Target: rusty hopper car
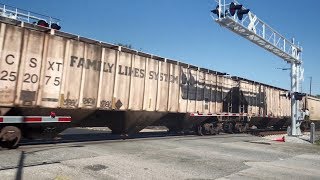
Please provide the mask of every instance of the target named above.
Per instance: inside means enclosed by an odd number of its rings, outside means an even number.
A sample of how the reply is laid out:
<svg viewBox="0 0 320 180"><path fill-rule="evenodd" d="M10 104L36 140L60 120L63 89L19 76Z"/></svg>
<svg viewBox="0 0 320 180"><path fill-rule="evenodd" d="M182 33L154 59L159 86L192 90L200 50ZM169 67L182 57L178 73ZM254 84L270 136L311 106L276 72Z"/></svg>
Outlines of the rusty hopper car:
<svg viewBox="0 0 320 180"><path fill-rule="evenodd" d="M307 96L304 100L304 102L303 107L304 107L310 111L309 119L313 121L320 121L320 99L317 98L312 96Z"/></svg>
<svg viewBox="0 0 320 180"><path fill-rule="evenodd" d="M306 120L302 126L304 128L309 128L311 122L314 122L316 126L316 129L319 129L320 127L320 99L313 96L306 96L303 101L302 106L304 109L308 109L309 111L309 115L306 119Z"/></svg>
<svg viewBox="0 0 320 180"><path fill-rule="evenodd" d="M173 131L182 131L189 129L196 128L201 135L203 131L216 134L223 125L219 122L226 121L223 128L229 131L244 131L250 124L258 124L262 126L274 125L290 116L290 100L282 95L288 91L283 89L238 77L228 76L223 73L197 67L169 59L111 44L93 40L44 27L2 17L0 28L0 48L1 52L0 69L0 106L2 122L0 124L3 132L0 138L4 139L3 133L8 135L8 128L17 127L23 136L32 137L46 131L52 131L59 132L70 126L108 126L113 132L126 134L138 132L149 125L164 125ZM22 119L12 123L14 117L29 117L35 115L39 118L31 118L30 123L22 123L27 121ZM55 123L67 121L69 116L73 119L71 123ZM8 139L12 141L19 134ZM41 117L45 123L41 123Z"/></svg>

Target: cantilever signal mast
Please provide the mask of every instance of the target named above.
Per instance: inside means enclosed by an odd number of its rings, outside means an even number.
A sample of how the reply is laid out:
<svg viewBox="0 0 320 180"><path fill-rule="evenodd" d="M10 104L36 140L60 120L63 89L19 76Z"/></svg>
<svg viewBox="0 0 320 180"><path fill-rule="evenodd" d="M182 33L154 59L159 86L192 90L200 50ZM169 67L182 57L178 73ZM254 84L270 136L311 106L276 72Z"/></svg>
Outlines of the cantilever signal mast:
<svg viewBox="0 0 320 180"><path fill-rule="evenodd" d="M301 134L300 127L300 123L297 123L297 121L300 117L298 99L301 98L302 93L299 93L299 85L303 75L302 64L301 56L302 48L299 44L295 44L294 39L290 40L287 39L260 19L248 9L236 1L225 2L229 0L216 0L218 4L211 12L217 15L217 18L211 16L217 23L235 33L245 38L270 52L276 55L291 65L291 119L292 121L291 130L292 128L291 135L296 136Z"/></svg>

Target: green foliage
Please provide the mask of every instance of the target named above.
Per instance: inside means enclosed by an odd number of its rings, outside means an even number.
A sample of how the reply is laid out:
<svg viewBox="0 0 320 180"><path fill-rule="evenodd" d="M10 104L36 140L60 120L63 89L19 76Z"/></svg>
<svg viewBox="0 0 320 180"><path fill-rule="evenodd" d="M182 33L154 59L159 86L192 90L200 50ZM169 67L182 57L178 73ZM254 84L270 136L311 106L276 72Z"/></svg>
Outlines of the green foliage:
<svg viewBox="0 0 320 180"><path fill-rule="evenodd" d="M317 98L320 98L320 95L316 95Z"/></svg>

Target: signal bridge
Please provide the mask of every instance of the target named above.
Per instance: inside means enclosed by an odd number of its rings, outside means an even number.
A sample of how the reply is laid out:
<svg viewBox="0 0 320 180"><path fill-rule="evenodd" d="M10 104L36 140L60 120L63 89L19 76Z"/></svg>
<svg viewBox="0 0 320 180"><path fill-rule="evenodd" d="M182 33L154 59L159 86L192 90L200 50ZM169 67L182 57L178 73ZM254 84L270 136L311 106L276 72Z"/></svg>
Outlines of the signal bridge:
<svg viewBox="0 0 320 180"><path fill-rule="evenodd" d="M302 55L302 48L299 44L295 44L294 39L291 41L287 39L260 19L247 8L246 9L243 5L236 1L226 2L228 0L218 0L216 8L210 11L217 16L215 17L211 15L214 20L220 25L241 36L247 39L257 45L274 54L292 65L291 66L291 114L292 120L291 135L295 136L301 134L300 127L300 122L297 120L302 118L300 116L299 105L298 100L300 100L302 95L299 91L299 85L303 76L302 61L301 53Z"/></svg>

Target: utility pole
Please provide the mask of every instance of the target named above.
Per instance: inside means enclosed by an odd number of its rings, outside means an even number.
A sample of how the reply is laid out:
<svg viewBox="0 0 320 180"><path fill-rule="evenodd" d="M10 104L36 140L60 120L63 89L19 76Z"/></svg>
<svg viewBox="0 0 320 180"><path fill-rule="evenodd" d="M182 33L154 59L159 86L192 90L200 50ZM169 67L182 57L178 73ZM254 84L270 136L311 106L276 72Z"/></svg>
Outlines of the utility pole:
<svg viewBox="0 0 320 180"><path fill-rule="evenodd" d="M218 24L243 37L261 47L274 54L282 59L291 65L291 118L292 122L291 129L291 135L294 136L301 135L299 124L297 124L297 120L300 118L298 98L302 94L298 92L300 91L299 86L303 72L302 67L302 62L301 57L302 47L295 43L294 39L290 40L286 39L286 38L260 19L248 9L241 4L236 1L226 0L215 0L219 4L211 12L217 15L217 18L211 16Z"/></svg>

